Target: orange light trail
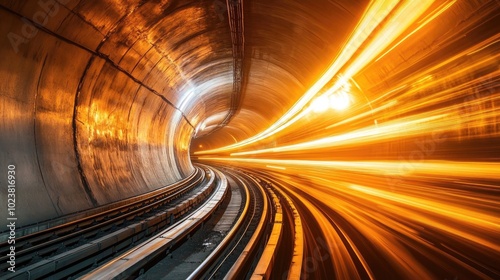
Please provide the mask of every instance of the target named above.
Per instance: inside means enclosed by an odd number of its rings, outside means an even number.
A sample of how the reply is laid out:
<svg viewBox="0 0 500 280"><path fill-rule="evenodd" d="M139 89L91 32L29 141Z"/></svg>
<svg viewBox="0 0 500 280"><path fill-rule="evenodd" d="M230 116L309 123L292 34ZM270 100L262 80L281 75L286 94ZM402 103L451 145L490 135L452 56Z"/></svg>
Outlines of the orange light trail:
<svg viewBox="0 0 500 280"><path fill-rule="evenodd" d="M497 26L500 8L495 1L483 1L464 19L455 18L457 11L469 8L467 1L372 1L339 55L315 86L281 119L262 134L234 145L197 153L199 161L238 167L263 174L281 182L279 188L290 196L296 205L303 221L307 256L314 256L321 236L330 257L323 259L319 269L303 278L370 279L385 279L389 270L393 279L499 279L500 271L495 264L500 258L500 110L500 33ZM327 110L326 98L341 91L348 92L353 98L345 110ZM370 37L362 37L363 29L369 28ZM333 268L330 275L325 267Z"/></svg>
<svg viewBox="0 0 500 280"><path fill-rule="evenodd" d="M228 146L209 150L195 152L195 155L211 154L221 152L228 151L244 147L270 137L290 126L302 118L309 112L303 109L317 94L345 65L360 48L363 43L372 35L375 39L368 44L344 73L344 78L339 80L330 90L335 91L345 84L345 80L349 79L371 61L387 46L392 42L421 15L423 14L434 1L404 1L388 20L386 18L394 9L400 1L379 1L372 1L356 28L340 53L322 77L296 102L292 108L288 111L277 121L264 131L250 138ZM384 19L390 23L383 27L381 31L374 31Z"/></svg>

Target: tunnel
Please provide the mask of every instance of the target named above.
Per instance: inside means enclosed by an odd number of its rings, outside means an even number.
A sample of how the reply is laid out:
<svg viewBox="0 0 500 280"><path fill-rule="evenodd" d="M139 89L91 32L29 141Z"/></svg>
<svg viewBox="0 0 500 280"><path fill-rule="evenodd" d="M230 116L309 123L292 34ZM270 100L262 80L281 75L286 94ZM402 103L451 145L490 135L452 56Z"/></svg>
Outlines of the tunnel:
<svg viewBox="0 0 500 280"><path fill-rule="evenodd" d="M194 181L203 186L195 195L179 192L168 205L170 210L188 203L188 208L163 219L171 225L208 202L217 203L210 215L177 243L153 257L157 263L129 266L124 274L83 279L156 279L160 255L178 256L206 230L206 226L230 216L223 209L244 205L260 199L268 212L252 264L228 267L225 278L304 279L499 279L500 271L494 263L500 260L500 24L500 2L496 0L395 1L391 0L126 0L0 0L0 178L1 208L2 275L8 279L75 279L106 265L97 252L87 255L89 267L67 264L68 275L57 268L37 268L76 247L57 248L45 254L35 250L42 238L49 240L71 231L80 246L92 238L77 231L96 225L100 217L84 223L80 221L148 197L144 205L158 200L151 195ZM215 274L168 274L175 279L225 277ZM145 214L145 209L138 217L124 219L128 229ZM140 243L135 237L120 250L131 250ZM162 231L157 225L154 232L144 228L143 239ZM224 262L216 259L207 271ZM117 221L110 231L122 229ZM257 272L268 259L264 273ZM62 230L65 224L73 225L71 230ZM115 256L124 253L113 246Z"/></svg>

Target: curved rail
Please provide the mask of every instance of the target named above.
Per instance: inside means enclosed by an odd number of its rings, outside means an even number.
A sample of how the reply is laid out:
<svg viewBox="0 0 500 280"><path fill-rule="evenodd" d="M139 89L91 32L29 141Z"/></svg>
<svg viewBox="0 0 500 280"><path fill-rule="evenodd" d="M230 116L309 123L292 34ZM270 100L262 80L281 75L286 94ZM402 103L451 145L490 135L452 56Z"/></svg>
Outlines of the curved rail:
<svg viewBox="0 0 500 280"><path fill-rule="evenodd" d="M291 197L282 190L282 187L279 182L268 176L260 172L245 170L249 173L258 176L256 180L266 180L271 188L285 201L285 205L291 210L289 214L293 228L293 253L290 265L288 269L287 279L300 279L303 261L304 249L304 236L301 218L298 210ZM258 272L257 268L254 274L258 279L263 271ZM274 263L270 261L269 266L274 268ZM283 210L288 209L283 206ZM282 214L287 214L285 210ZM269 278L270 273L266 274Z"/></svg>
<svg viewBox="0 0 500 280"><path fill-rule="evenodd" d="M83 228L93 219L99 220L101 216L112 214L113 211L118 210L123 211L123 209L133 207L133 206L147 201L148 199L156 197L164 193L172 192L186 186L188 183L195 183L193 180L200 182L205 174L201 173L201 168L195 168L189 176L177 182L149 192L136 196L94 208L73 213L60 217L35 224L24 226L16 230L16 243L20 249L26 242L34 240L42 240L44 235L51 236L52 233L65 232L67 228L73 226L77 228ZM9 235L8 231L0 232L0 249L7 245L6 241ZM3 256L3 248L0 252Z"/></svg>
<svg viewBox="0 0 500 280"><path fill-rule="evenodd" d="M237 260L223 279L245 279L247 272L251 270L251 266L254 261L254 258L263 240L265 231L265 224L269 219L270 215L269 204L266 193L262 186L253 178L249 177L254 183L258 188L261 194L264 199L262 215L257 227L255 231L250 240Z"/></svg>
<svg viewBox="0 0 500 280"><path fill-rule="evenodd" d="M238 176L233 176L234 179L239 181L245 192L245 198L246 196L245 204L241 213L238 219L233 227L223 240L221 242L203 262L199 265L197 269L190 274L187 279L201 279L203 275L207 274L212 266L214 266L221 257L224 252L228 251L230 244L236 237L236 235L242 227L247 216L249 211L250 203L250 195L248 187ZM211 271L212 275L217 271L220 266L220 265ZM227 256L230 252L225 254Z"/></svg>
<svg viewBox="0 0 500 280"><path fill-rule="evenodd" d="M171 249L175 245L181 241L197 228L201 224L211 216L211 215L222 202L227 192L227 180L224 174L217 170L215 172L220 180L216 190L204 204L197 210L165 230L156 235L152 238L109 262L103 266L78 279L124 279L130 277L139 271L158 256L162 253Z"/></svg>
<svg viewBox="0 0 500 280"><path fill-rule="evenodd" d="M304 236L302 226L302 222L298 210L290 197L278 187L272 187L282 197L286 200L288 206L291 208L292 212L294 232L294 251L288 273L287 279L300 279L303 261L304 249Z"/></svg>
<svg viewBox="0 0 500 280"><path fill-rule="evenodd" d="M280 183L265 174L253 170L237 168L233 170L234 176L243 178L257 186L263 196L268 196L263 201L269 202L269 211L265 211L261 217L259 225L237 261L233 265L224 279L241 279L245 278L258 279L267 279L284 276L290 279L297 279L301 276L304 248L304 238L300 216L298 211L290 197L280 189ZM190 275L189 279L213 279L219 266L211 270L210 274L204 273L210 265L218 260L210 258L206 259L198 269ZM231 237L229 234L219 245L217 249L224 246L230 242ZM280 254L287 254L286 263L282 264L284 260ZM266 226L262 226L263 221L269 221ZM245 231L239 235L246 235ZM221 251L229 249L220 248ZM231 232L237 232L236 228ZM214 252L210 256L218 254Z"/></svg>
<svg viewBox="0 0 500 280"><path fill-rule="evenodd" d="M58 250L62 247L80 243L84 239L94 240L65 252L40 261L18 270L16 274L6 275L7 279L14 277L21 277L25 275L30 279L42 278L49 274L55 277L66 277L86 266L90 266L97 261L124 248L170 223L193 207L195 203L182 204L159 213L139 222L114 231L97 239L99 233L122 224L144 214L148 213L165 205L190 191L203 180L204 176L200 175L195 181L179 185L172 189L157 190L142 196L139 201L120 206L118 209L111 209L100 215L94 215L87 217L93 222L87 227L74 232L66 231L64 235L21 251L17 255L16 261L22 260L23 256L25 262L40 255L49 254ZM81 224L82 220L69 223L73 226ZM55 229L58 233L65 228L61 225ZM208 184L214 180L212 175ZM39 237L34 234L29 237Z"/></svg>
<svg viewBox="0 0 500 280"><path fill-rule="evenodd" d="M283 213L281 207L279 199L273 191L269 187L268 190L271 194L272 199L275 210L275 213L272 230L269 239L268 239L262 254L256 267L252 274L251 279L267 279L271 278L271 274L274 262L277 257L277 249L280 245L282 238L283 217Z"/></svg>

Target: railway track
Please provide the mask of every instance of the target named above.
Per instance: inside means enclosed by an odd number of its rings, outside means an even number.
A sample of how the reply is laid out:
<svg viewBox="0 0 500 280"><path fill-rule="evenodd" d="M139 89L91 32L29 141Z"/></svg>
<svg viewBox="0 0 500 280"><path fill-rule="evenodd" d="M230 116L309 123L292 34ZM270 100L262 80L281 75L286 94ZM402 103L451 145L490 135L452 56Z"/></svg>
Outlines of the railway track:
<svg viewBox="0 0 500 280"><path fill-rule="evenodd" d="M82 218L37 232L19 237L16 241L16 273L4 273L0 274L1 279L33 279L46 278L59 279L68 277L85 269L97 264L102 260L126 248L170 224L201 202L213 188L215 178L213 170L197 167L195 172L188 179L164 188L108 206L102 207L101 211L92 210L90 214L78 213ZM6 254L2 254L1 260L2 272L6 263L5 258ZM200 199L183 200L188 195L199 196ZM202 193L200 193L201 186L205 186ZM184 201L183 205L178 203Z"/></svg>
<svg viewBox="0 0 500 280"><path fill-rule="evenodd" d="M186 178L174 184L156 190L148 193L113 203L67 215L57 218L35 224L24 226L21 228L16 229L17 243L18 247L20 248L34 239L38 238L43 239L42 235L49 235L52 233L58 234L59 230L62 234L65 230L65 229L84 226L93 219L99 220L100 217L113 214L112 211L120 211L127 207L132 207L148 201L148 199L154 198L158 195L167 194L178 190L191 182L195 183L200 181L200 176L205 176L199 168L195 168L194 172ZM0 245L5 245L9 234L8 230L0 233ZM2 247L0 253L4 253L5 249Z"/></svg>
<svg viewBox="0 0 500 280"><path fill-rule="evenodd" d="M221 278L221 276L232 277L245 277L246 274L255 264L256 257L261 253L262 249L261 245L264 240L267 229L266 222L272 218L272 210L269 205L269 200L266 192L258 182L239 172L226 170L226 174L233 177L236 182L244 189L247 198L244 209L235 225L230 232L213 252L187 279L206 279Z"/></svg>
<svg viewBox="0 0 500 280"><path fill-rule="evenodd" d="M218 209L239 194L238 205L233 202L231 211L237 211L231 226L221 239L199 264L183 278L192 279L244 279L295 278L301 273L303 244L300 218L290 198L277 187L272 179L256 172L197 165L196 170L189 178L175 185L101 209L101 213L78 213L82 218L20 237L22 244L16 259L22 266L13 274L1 274L0 279L152 279L148 271L182 246L191 242L190 238L210 221L219 219L227 209ZM233 185L228 186L228 177ZM229 191L232 186L238 191ZM199 248L201 244L193 245Z"/></svg>
<svg viewBox="0 0 500 280"><path fill-rule="evenodd" d="M212 252L186 279L272 279L276 278L285 279L297 279L300 275L302 267L303 238L300 217L290 198L276 188L272 179L246 170L227 169L223 171L228 177L232 177L246 193L247 199L239 216L232 229Z"/></svg>
<svg viewBox="0 0 500 280"><path fill-rule="evenodd" d="M222 171L215 170L216 176L231 178L241 190L242 196L241 205L237 218L233 223L231 229L217 245L191 273L182 277L178 274L174 276L189 279L268 279L272 277L285 276L293 277L300 274L302 262L301 256L293 255L301 252L301 242L296 242L295 239L302 240L300 228L300 218L290 205L291 201L275 190L267 179L261 179L257 175L239 171L226 169ZM158 234L139 246L132 249L79 279L85 280L92 279L154 279L172 277L170 271L176 269L167 262L162 264L169 269L157 269L156 274L149 274L148 269L162 263L178 250L183 250L180 244L185 241L192 242L185 236L193 234L203 219L207 221L207 216L212 215L217 207L222 204L223 196L216 194L221 192L223 188L219 188L208 202L185 220L179 221L174 230L166 230ZM283 256L278 258L278 254L286 254L285 265L278 265L278 261L283 264ZM201 247L200 243L191 247Z"/></svg>
<svg viewBox="0 0 500 280"><path fill-rule="evenodd" d="M251 279L298 279L302 278L303 259L304 247L304 237L301 218L292 198L284 192L282 190L281 182L278 181L264 173L248 169L241 169L249 176L260 183L265 186L268 191L271 195L276 209L277 209L272 232L267 242L263 253L256 267L251 274Z"/></svg>
<svg viewBox="0 0 500 280"><path fill-rule="evenodd" d="M79 278L80 279L123 279L134 278L143 273L144 267L148 266L160 255L168 251L186 238L212 214L224 199L227 192L227 181L224 174L214 169L217 178L219 179L215 190L207 200L196 210L172 225L172 226L160 232L151 238L108 262L104 265Z"/></svg>

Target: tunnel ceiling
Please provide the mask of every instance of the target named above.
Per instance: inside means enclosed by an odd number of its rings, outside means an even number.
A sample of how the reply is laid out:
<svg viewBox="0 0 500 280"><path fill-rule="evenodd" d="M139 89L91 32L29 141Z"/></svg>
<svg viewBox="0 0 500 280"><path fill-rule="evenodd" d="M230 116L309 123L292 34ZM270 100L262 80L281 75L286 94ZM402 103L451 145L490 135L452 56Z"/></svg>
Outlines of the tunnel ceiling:
<svg viewBox="0 0 500 280"><path fill-rule="evenodd" d="M49 18L46 23L31 16L44 9L44 5L34 5L28 1L3 1L4 8L41 23L44 30L109 60L122 71L152 89L179 109L194 127L198 126L197 137L210 136L201 139L205 144L222 145L243 139L262 130L277 119L299 98L331 61L367 4L367 1L315 1L309 4L302 1L250 1L242 3L244 31L241 100L236 115L225 129L212 133L227 115L230 107L233 84L233 53L227 7L225 1L73 1L65 0Z"/></svg>
<svg viewBox="0 0 500 280"><path fill-rule="evenodd" d="M108 203L152 190L184 178L193 171L189 156L189 145L192 139L210 146L222 146L248 137L261 131L283 114L315 81L333 60L368 4L368 1L303 1L265 0L232 2L229 12L225 1L148 1L68 0L14 1L0 0L1 34L0 51L5 60L0 66L2 81L0 89L1 134L10 136L0 138L2 164L15 163L28 174L21 182L32 195L20 206L26 213L25 223L35 222ZM240 89L235 91L235 78L240 80ZM235 22L239 22L240 34L235 34ZM235 41L243 52L236 55Z"/></svg>
<svg viewBox="0 0 500 280"><path fill-rule="evenodd" d="M242 74L241 104L237 113L228 125L219 130L213 129L226 112L222 110L215 114L211 112L204 117L206 123L202 123L194 142L195 146L202 145L206 148L216 147L233 143L252 136L266 128L275 121L293 105L326 69L340 49L368 3L368 1L262 1L247 1L243 2L244 40L244 54ZM210 94L210 99L219 104L223 103L228 96L216 97Z"/></svg>
<svg viewBox="0 0 500 280"><path fill-rule="evenodd" d="M51 14L42 28L108 60L124 72L153 90L179 109L193 126L198 128L197 135L203 143L213 146L219 146L243 139L260 131L272 123L292 105L326 68L340 48L366 6L368 1L293 1L269 1L263 0L241 2L243 13L241 18L244 28L243 39L244 51L242 65L239 109L227 127L219 131L213 130L228 115L233 88L233 50L226 2L221 0L195 1L66 1L60 1L60 10ZM3 1L3 7L29 19L45 7L26 1Z"/></svg>

